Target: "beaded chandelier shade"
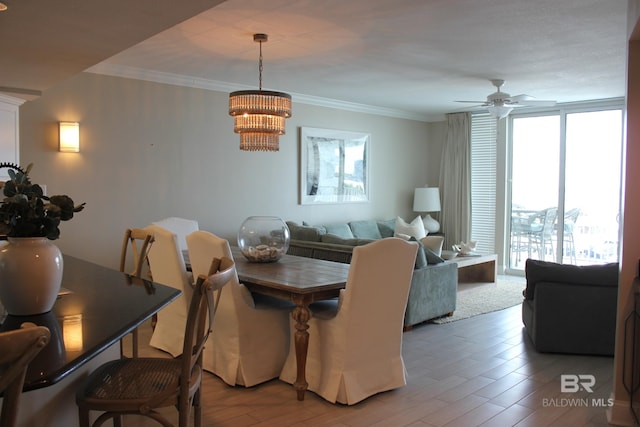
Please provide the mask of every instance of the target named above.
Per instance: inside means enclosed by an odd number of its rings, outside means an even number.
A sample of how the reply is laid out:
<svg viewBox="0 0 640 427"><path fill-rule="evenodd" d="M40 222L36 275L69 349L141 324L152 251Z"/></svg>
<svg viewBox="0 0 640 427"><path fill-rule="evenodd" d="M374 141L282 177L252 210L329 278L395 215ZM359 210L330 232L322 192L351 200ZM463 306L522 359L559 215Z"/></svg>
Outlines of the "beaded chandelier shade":
<svg viewBox="0 0 640 427"><path fill-rule="evenodd" d="M254 41L260 42L259 73L259 90L245 90L232 92L229 97L229 114L234 117L234 132L240 134L240 149L247 151L279 151L279 136L285 134L285 119L291 117L291 95L281 92L262 90L262 43L267 41L267 34L254 34Z"/></svg>

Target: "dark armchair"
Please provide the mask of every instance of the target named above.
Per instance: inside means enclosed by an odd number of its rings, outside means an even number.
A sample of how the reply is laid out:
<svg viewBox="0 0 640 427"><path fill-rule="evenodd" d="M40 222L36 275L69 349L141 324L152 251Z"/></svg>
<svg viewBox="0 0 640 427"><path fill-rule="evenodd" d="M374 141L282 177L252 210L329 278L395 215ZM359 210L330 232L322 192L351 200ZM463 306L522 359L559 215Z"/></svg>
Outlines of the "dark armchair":
<svg viewBox="0 0 640 427"><path fill-rule="evenodd" d="M570 265L527 259L525 269L527 282L522 309L522 319L527 333L538 351L545 352L602 355L613 355L614 350L619 268L617 263L601 265L581 266Z"/></svg>

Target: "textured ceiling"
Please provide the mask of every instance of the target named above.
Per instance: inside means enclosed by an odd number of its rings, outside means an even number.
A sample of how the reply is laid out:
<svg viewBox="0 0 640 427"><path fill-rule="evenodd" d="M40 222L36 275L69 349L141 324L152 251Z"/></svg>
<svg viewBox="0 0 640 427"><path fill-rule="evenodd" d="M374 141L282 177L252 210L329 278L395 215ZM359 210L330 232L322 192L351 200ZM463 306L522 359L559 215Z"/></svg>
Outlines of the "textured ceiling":
<svg viewBox="0 0 640 427"><path fill-rule="evenodd" d="M506 80L503 90L513 95L524 93L538 98L567 102L623 97L625 90L626 36L626 1L619 0L336 0L228 0L108 58L92 71L228 90L258 87L258 45L252 39L252 33L267 33L270 39L263 47L264 63L263 88L290 92L296 101L327 100L366 105L425 118L467 108L469 104L459 104L456 100L482 100L495 89L488 79L499 78ZM143 16L144 6L131 10L133 2L120 1L122 17L137 13L136 26L145 27L160 19L153 15ZM71 44L93 39L103 33L87 29L84 40L66 40ZM0 40L4 39L2 27L5 16L0 18ZM186 2L174 2L174 8L181 10ZM74 4L110 2L83 2L76 0ZM32 5L36 0L19 0ZM0 87L6 85L0 73Z"/></svg>

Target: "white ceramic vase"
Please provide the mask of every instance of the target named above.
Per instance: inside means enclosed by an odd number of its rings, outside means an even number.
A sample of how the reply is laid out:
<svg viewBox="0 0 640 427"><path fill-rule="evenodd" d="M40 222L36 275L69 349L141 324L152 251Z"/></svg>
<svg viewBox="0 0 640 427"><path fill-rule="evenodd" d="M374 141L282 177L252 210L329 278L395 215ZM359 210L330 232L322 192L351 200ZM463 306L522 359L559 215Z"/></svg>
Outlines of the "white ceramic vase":
<svg viewBox="0 0 640 427"><path fill-rule="evenodd" d="M63 271L63 257L58 247L45 237L32 237L14 238L8 237L8 243L0 249L0 300L7 313L13 315L35 315L51 311L60 290Z"/></svg>

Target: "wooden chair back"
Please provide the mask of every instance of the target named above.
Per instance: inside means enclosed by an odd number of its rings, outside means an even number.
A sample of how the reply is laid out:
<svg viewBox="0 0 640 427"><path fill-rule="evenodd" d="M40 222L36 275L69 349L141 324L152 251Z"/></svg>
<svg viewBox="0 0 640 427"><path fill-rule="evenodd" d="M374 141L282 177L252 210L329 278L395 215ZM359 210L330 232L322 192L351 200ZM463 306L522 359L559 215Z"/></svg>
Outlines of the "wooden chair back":
<svg viewBox="0 0 640 427"><path fill-rule="evenodd" d="M220 291L236 274L234 260L227 258L214 258L211 265L209 276L199 275L195 286L189 309L183 347L180 388L178 406L180 426L187 426L189 422L189 414L192 403L193 393L196 387L199 391L203 369L202 365L204 348L210 334L213 330L213 324L219 300ZM201 420L201 406L196 404L195 420ZM214 303L214 293L218 295ZM198 390L198 402L200 398Z"/></svg>
<svg viewBox="0 0 640 427"><path fill-rule="evenodd" d="M27 369L29 364L34 358L50 340L50 330L43 326L37 326L32 323L23 323L20 329L0 333L0 379L0 390L3 394L2 411L0 417L0 427L10 427L16 425L19 403Z"/></svg>
<svg viewBox="0 0 640 427"><path fill-rule="evenodd" d="M146 229L132 228L128 228L125 232L121 253L120 264L120 271L126 272L127 258L127 253L131 247L131 255L133 262L133 268L129 274L139 278L142 276L142 272L145 265L148 267L148 254L154 241L154 233Z"/></svg>
<svg viewBox="0 0 640 427"><path fill-rule="evenodd" d="M120 272L126 272L136 278L142 278L144 269L144 277L151 279L149 270L148 255L154 240L154 235L152 231L146 229L134 228L130 228L125 231L121 252L120 263ZM138 357L139 352L138 347L139 334L137 328L132 331L132 357ZM129 272L126 270L128 262L128 253L130 253L133 267ZM120 357L124 357L124 343L121 339Z"/></svg>

